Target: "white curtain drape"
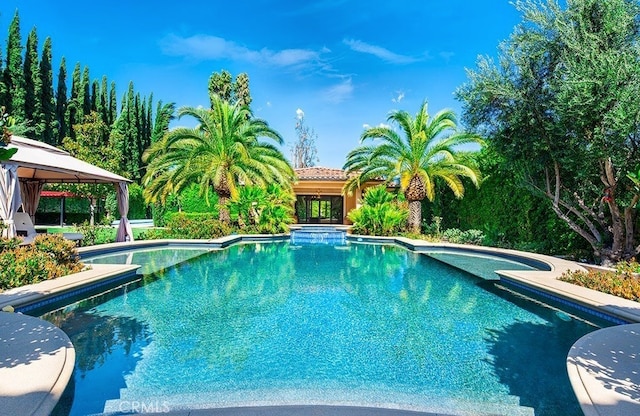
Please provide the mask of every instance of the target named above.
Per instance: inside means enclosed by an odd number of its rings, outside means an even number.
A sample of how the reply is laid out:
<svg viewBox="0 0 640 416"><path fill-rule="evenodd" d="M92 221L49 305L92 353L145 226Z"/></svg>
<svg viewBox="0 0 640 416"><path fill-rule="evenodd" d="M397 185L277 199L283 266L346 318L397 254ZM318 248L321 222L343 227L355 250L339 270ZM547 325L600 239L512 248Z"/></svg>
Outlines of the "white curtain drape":
<svg viewBox="0 0 640 416"><path fill-rule="evenodd" d="M12 238L16 236L16 228L14 222L14 215L22 203L20 193L19 181L17 171L18 165L11 163L0 164L0 217L3 221L5 226L2 231L2 236L8 238Z"/></svg>
<svg viewBox="0 0 640 416"><path fill-rule="evenodd" d="M117 242L132 241L134 240L131 226L127 218L129 207L129 203L128 184L125 182L120 182L115 184L117 195L118 207L121 217L117 232L116 240Z"/></svg>
<svg viewBox="0 0 640 416"><path fill-rule="evenodd" d="M23 208L24 212L28 214L31 218L34 225L35 223L35 214L39 205L40 195L44 185L45 184L39 181L20 181L20 188Z"/></svg>

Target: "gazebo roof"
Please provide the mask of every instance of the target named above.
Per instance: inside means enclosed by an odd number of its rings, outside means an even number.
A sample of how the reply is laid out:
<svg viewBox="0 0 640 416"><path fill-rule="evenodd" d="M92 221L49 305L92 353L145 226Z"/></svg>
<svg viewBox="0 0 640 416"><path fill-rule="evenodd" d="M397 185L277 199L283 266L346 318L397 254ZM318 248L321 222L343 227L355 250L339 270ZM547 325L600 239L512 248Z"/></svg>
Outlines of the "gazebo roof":
<svg viewBox="0 0 640 416"><path fill-rule="evenodd" d="M18 165L18 177L21 179L52 183L117 183L122 182L129 183L133 181L73 157L67 152L42 142L37 141L17 136L12 136L11 141L7 148L17 148L18 152L5 163L14 163Z"/></svg>

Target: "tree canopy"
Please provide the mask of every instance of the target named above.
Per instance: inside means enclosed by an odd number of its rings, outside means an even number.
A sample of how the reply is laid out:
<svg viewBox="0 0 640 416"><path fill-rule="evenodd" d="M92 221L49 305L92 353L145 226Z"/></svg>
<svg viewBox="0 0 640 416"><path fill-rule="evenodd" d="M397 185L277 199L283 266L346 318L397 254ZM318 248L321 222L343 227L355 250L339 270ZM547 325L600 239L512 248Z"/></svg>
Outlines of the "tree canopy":
<svg viewBox="0 0 640 416"><path fill-rule="evenodd" d="M518 1L515 6L523 13L523 20L508 39L501 43L497 62L487 57L480 57L476 69L468 71L469 81L455 93L463 103L464 120L487 139L505 159L514 173L529 185L531 191L545 198L555 213L591 245L597 258L615 260L640 254L640 247L634 243L635 208L639 195L631 186L627 174L639 163L640 83L639 15L640 7L635 0L570 0L564 9L554 0L547 1Z"/></svg>

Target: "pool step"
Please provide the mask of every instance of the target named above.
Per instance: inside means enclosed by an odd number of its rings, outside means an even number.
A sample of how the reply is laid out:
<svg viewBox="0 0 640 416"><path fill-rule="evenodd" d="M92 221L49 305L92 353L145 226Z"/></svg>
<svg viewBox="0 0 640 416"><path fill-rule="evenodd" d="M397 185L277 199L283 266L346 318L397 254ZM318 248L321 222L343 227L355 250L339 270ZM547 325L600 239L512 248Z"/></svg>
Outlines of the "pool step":
<svg viewBox="0 0 640 416"><path fill-rule="evenodd" d="M252 391L182 394L168 396L151 396L147 394L137 394L126 389L121 389L121 398L117 400L110 400L105 403L104 415L135 413L163 413L188 409L255 407L294 406L300 407L317 405L324 406L354 407L367 406L375 408L405 410L424 413L424 415L453 416L536 416L533 408L518 405L520 400L517 396L502 397L507 402L497 403L478 403L464 400L438 397L430 398L423 396L418 397L419 405L414 405L414 400L402 400L408 397L395 398L389 402L381 402L381 397L374 397L375 392L367 392L364 398L352 391L333 392L329 393L303 390L261 391Z"/></svg>

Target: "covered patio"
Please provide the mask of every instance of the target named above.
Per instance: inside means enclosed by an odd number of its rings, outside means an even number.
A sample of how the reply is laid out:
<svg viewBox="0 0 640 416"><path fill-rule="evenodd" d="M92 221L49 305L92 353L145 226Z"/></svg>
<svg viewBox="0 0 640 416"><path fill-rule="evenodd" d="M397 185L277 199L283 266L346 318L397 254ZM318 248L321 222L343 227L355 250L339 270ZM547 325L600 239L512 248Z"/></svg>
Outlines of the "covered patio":
<svg viewBox="0 0 640 416"><path fill-rule="evenodd" d="M15 214L21 207L33 220L38 206L42 189L45 183L75 183L113 184L116 190L119 212L121 217L117 232L116 241L133 241L133 233L127 217L129 208L128 184L132 181L123 177L73 157L67 152L42 142L12 135L11 141L7 147L19 150L10 159L0 161L0 218L3 222L2 237L11 238L16 237L16 229L14 221Z"/></svg>

